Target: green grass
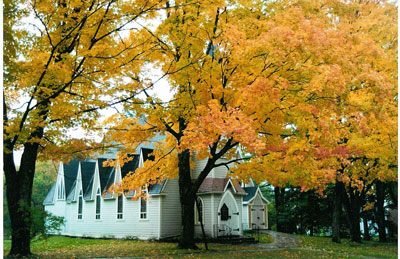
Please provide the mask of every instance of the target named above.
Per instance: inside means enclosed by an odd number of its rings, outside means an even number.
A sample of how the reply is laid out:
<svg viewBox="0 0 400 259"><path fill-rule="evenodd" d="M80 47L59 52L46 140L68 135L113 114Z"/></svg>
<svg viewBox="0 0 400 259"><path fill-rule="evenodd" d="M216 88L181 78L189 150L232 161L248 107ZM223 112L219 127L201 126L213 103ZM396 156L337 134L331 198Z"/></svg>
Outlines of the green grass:
<svg viewBox="0 0 400 259"><path fill-rule="evenodd" d="M342 242L338 244L331 241L331 238L325 237L320 237L302 236L298 236L302 241L301 247L305 247L320 250L324 250L330 252L363 256L377 257L386 258L397 258L397 243L380 243L376 241L363 241L361 244L352 242L348 239L341 239Z"/></svg>
<svg viewBox="0 0 400 259"><path fill-rule="evenodd" d="M57 236L42 240L33 241L31 247L33 253L43 258L48 258L113 257L144 256L154 256L162 258L169 257L177 255L181 258L287 258L363 258L363 256L387 258L397 258L397 245L394 243L381 244L373 241L360 244L354 244L344 239L341 244L331 243L330 238L316 237L298 236L302 241L301 247L297 249L288 249L259 251L260 247L256 247L241 245L209 244L210 251L205 251L202 243L197 245L202 249L197 251L189 250L182 250L176 249L176 243L167 243L147 241L91 239L75 238ZM8 254L11 244L11 240L4 240L4 255ZM260 235L261 242L268 242L272 239L267 235Z"/></svg>
<svg viewBox="0 0 400 259"><path fill-rule="evenodd" d="M177 243L166 243L150 241L125 240L109 239L96 239L74 238L58 236L54 236L47 239L38 240L31 243L31 252L43 258L59 258L94 257L118 257L141 256L173 255L191 252L191 251L177 249ZM251 247L243 246L220 244L215 244L213 243L208 245L210 250L214 252L223 251L257 249ZM4 255L8 254L11 247L11 240L4 240ZM200 249L204 250L204 244L202 243L197 244Z"/></svg>

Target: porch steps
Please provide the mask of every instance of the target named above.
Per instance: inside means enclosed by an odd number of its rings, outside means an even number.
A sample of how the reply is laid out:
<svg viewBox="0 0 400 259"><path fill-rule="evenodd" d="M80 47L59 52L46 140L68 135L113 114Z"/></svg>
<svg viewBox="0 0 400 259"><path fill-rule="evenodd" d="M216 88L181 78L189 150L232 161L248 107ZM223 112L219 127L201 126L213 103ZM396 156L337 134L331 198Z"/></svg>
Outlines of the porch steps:
<svg viewBox="0 0 400 259"><path fill-rule="evenodd" d="M257 242L254 237L244 236L239 236L234 235L230 236L222 236L211 240L211 242L215 243L230 244L252 244L257 243Z"/></svg>

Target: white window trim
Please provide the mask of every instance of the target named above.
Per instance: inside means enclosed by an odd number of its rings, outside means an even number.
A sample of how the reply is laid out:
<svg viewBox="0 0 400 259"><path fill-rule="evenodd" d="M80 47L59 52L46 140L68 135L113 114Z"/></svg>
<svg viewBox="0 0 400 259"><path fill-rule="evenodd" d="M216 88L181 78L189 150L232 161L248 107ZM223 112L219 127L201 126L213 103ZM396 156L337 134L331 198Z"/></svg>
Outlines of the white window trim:
<svg viewBox="0 0 400 259"><path fill-rule="evenodd" d="M78 217L78 220L83 220L83 209L84 211L83 193L81 189L78 196L78 201L77 206L78 204L78 211L77 209L78 215L77 213ZM80 201L82 205L82 210L80 214L79 213L79 205ZM80 198L82 198L82 203L80 199Z"/></svg>
<svg viewBox="0 0 400 259"><path fill-rule="evenodd" d="M141 207L142 202L142 198L140 196L139 202L140 200L139 207L139 220L145 221L148 220L148 212L147 214L148 210L148 202L147 191L146 194L146 201L145 199L146 205L146 211L144 212L142 212L142 205ZM144 215L143 219L142 216L142 215Z"/></svg>
<svg viewBox="0 0 400 259"><path fill-rule="evenodd" d="M102 204L101 197L100 188L98 188L96 194L96 198L95 213L95 219L98 221L102 220L101 219L101 212ZM100 196L99 203L100 203L99 206L100 206L99 213L97 213L97 206L98 204L97 197Z"/></svg>
<svg viewBox="0 0 400 259"><path fill-rule="evenodd" d="M63 177L60 177L60 179L57 190L57 200L64 200L65 192L63 181Z"/></svg>
<svg viewBox="0 0 400 259"><path fill-rule="evenodd" d="M122 194L118 196L117 195L116 204L116 219L119 221L124 219L123 215L124 213L124 203L123 194ZM122 209L121 211L123 212L119 213L118 210L118 206L119 202L118 204L119 197L121 197L122 205ZM119 216L119 215L121 215L120 219Z"/></svg>

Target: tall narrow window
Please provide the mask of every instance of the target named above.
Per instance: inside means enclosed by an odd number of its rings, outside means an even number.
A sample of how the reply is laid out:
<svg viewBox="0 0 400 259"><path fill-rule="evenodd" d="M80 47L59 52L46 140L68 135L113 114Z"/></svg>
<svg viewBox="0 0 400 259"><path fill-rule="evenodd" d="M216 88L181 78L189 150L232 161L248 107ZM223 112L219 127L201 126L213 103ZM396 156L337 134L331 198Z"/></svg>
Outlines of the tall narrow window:
<svg viewBox="0 0 400 259"><path fill-rule="evenodd" d="M203 204L202 199L198 198L200 199L197 199L197 205L195 202L195 222L196 224L200 224L200 223L203 219Z"/></svg>
<svg viewBox="0 0 400 259"><path fill-rule="evenodd" d="M147 217L147 198L146 196L146 200L142 198L140 198L140 218L142 219L146 219Z"/></svg>
<svg viewBox="0 0 400 259"><path fill-rule="evenodd" d="M98 187L96 195L96 219L100 219L101 203L101 197L100 190Z"/></svg>
<svg viewBox="0 0 400 259"><path fill-rule="evenodd" d="M63 200L64 198L64 188L63 179L61 176L60 181L58 187L58 200Z"/></svg>
<svg viewBox="0 0 400 259"><path fill-rule="evenodd" d="M117 205L117 219L122 219L123 217L123 195L119 195L121 196L118 196Z"/></svg>
<svg viewBox="0 0 400 259"><path fill-rule="evenodd" d="M78 219L82 219L83 202L83 197L82 190L80 190L78 201Z"/></svg>

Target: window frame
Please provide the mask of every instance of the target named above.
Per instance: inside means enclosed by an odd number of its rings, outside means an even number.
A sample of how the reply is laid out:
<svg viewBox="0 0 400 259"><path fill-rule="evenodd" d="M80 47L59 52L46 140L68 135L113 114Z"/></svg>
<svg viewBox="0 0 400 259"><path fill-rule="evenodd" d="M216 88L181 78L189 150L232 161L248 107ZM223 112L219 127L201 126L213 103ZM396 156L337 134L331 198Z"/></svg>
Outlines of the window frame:
<svg viewBox="0 0 400 259"><path fill-rule="evenodd" d="M96 199L95 214L95 218L96 220L100 220L101 218L101 197L100 188L98 188L96 192Z"/></svg>
<svg viewBox="0 0 400 259"><path fill-rule="evenodd" d="M116 216L117 220L122 220L123 218L123 213L124 209L123 208L124 204L123 199L123 194L122 194L117 197L117 214ZM120 204L121 202L121 206Z"/></svg>
<svg viewBox="0 0 400 259"><path fill-rule="evenodd" d="M229 212L229 208L226 204L225 202L221 207L220 211L221 217L221 221L228 221L230 219ZM224 214L223 212L224 209Z"/></svg>
<svg viewBox="0 0 400 259"><path fill-rule="evenodd" d="M83 193L81 189L78 196L78 211L77 216L78 220L82 220L83 218Z"/></svg>
<svg viewBox="0 0 400 259"><path fill-rule="evenodd" d="M139 216L140 220L146 220L148 219L147 216L148 201L147 192L146 193L146 199L142 199L144 198L140 197ZM145 204L144 208L144 212L143 209L142 205Z"/></svg>
<svg viewBox="0 0 400 259"><path fill-rule="evenodd" d="M60 179L57 190L57 200L64 200L65 192L63 181L63 177L60 177Z"/></svg>

